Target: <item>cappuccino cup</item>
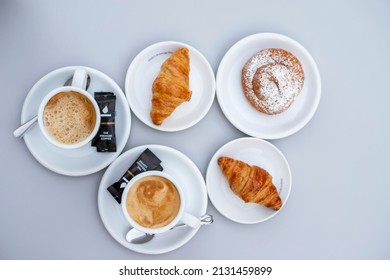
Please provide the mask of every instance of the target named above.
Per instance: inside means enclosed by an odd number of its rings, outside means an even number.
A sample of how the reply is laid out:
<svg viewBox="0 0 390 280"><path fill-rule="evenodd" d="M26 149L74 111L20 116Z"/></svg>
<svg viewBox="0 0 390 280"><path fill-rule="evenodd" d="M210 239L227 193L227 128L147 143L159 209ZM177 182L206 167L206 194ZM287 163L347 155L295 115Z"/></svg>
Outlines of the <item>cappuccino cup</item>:
<svg viewBox="0 0 390 280"><path fill-rule="evenodd" d="M97 103L94 98L85 90L88 74L85 70L80 68L75 70L73 77L71 86L65 86L57 88L48 93L43 99L39 107L38 114L38 123L41 131L44 136L49 142L58 147L65 149L70 149L79 148L90 142L98 132L100 125L100 110Z"/></svg>
<svg viewBox="0 0 390 280"><path fill-rule="evenodd" d="M126 186L122 195L121 205L123 214L131 226L142 232L150 234L157 234L165 232L169 230L180 222L194 228L200 227L200 219L186 212L185 211L185 197L183 193L183 186L169 174L159 171L146 171L134 177Z"/></svg>

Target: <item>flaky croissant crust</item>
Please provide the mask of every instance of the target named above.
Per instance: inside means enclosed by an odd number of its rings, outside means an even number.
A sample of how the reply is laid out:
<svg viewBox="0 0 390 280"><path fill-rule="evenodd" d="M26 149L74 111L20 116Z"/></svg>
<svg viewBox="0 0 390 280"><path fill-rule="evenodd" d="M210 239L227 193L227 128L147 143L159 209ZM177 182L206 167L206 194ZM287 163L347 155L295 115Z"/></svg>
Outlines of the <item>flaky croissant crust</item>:
<svg viewBox="0 0 390 280"><path fill-rule="evenodd" d="M162 65L160 71L153 83L152 88L152 108L150 114L153 123L160 126L164 120L171 115L174 110L185 101L189 101L192 94L189 87L190 60L189 56L189 52L187 48L178 48Z"/></svg>
<svg viewBox="0 0 390 280"><path fill-rule="evenodd" d="M227 180L232 191L238 196L246 202L251 202L264 205L275 210L279 210L282 205L282 201L272 181L272 176L264 169L255 165L251 166L244 162L228 157L220 157L218 160L218 164Z"/></svg>

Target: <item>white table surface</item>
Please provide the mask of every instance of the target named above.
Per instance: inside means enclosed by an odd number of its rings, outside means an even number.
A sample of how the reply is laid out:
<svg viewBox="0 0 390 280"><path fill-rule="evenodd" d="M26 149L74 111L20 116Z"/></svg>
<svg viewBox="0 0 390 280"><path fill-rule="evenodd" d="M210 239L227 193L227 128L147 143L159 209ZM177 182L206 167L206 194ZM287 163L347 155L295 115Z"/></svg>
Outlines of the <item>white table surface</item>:
<svg viewBox="0 0 390 280"><path fill-rule="evenodd" d="M363 1L256 1L180 1L176 0L156 1L101 1L0 0L0 61L1 101L3 124L1 139L0 236L0 259L390 259L390 188L387 178L390 154L389 103L390 51L390 2L385 0ZM249 35L262 32L272 32L284 34L300 42L316 60L322 79L322 97L318 109L310 123L297 133L286 138L270 141L284 153L292 169L293 183L290 198L280 213L264 223L249 225L235 223L222 216L209 201L207 212L215 216L215 224L201 229L187 244L172 252L160 255L144 255L128 250L115 241L105 229L98 213L97 199L98 187L105 170L84 177L70 177L57 174L43 167L30 153L23 141L14 139L12 132L19 124L23 102L30 88L44 75L55 69L72 65L83 65L97 69L112 77L124 90L125 74L132 60L142 49L156 42L171 40L184 42L198 49L207 58L215 73L224 54L237 41ZM182 152L192 159L205 177L210 158L223 144L245 135L228 122L215 99L210 111L201 122L189 129L173 133L161 132L146 126L133 115L131 133L124 151L136 146L151 143L170 146Z"/></svg>

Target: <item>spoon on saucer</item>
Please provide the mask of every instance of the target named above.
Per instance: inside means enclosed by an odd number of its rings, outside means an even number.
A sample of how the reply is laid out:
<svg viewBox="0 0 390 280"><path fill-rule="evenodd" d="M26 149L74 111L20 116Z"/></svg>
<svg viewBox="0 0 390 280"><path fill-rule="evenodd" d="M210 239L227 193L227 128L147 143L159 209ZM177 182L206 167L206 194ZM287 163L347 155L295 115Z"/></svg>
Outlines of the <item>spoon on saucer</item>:
<svg viewBox="0 0 390 280"><path fill-rule="evenodd" d="M143 244L147 242L148 242L154 238L155 234L150 234L142 232L132 227L126 235L126 239L129 243L136 244ZM200 218L200 225L208 225L212 223L213 223L213 219L212 215L210 215L206 214ZM170 229L171 230L182 227L189 227L185 224L179 224Z"/></svg>
<svg viewBox="0 0 390 280"><path fill-rule="evenodd" d="M34 117L25 123L23 124L14 131L13 134L16 138L22 138L36 123L38 119L38 116L34 116ZM72 76L65 82L64 86L69 86L72 84L72 80L73 76ZM86 89L87 90L90 84L90 77L88 74L87 78Z"/></svg>

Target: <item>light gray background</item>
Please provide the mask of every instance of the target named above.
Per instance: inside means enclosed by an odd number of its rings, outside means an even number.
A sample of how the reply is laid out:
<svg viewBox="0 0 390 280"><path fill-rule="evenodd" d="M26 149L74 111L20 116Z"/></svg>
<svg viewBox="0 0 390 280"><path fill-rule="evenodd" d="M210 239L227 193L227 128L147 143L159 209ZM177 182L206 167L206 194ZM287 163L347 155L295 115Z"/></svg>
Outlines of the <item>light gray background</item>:
<svg viewBox="0 0 390 280"><path fill-rule="evenodd" d="M282 1L230 1L216 0L212 1L146 0L81 1L77 0L55 1L22 1L0 0L0 71L2 131L1 137L0 200L0 259L390 259L389 146L390 93L389 88L390 66L390 1L312 1L308 0ZM208 212L214 215L216 221L212 226L203 228L183 247L163 255L142 255L124 248L111 237L102 224L97 207L98 186L104 172L77 178L58 175L41 166L30 154L23 141L12 138L12 131L19 125L22 106L27 93L37 80L54 69L72 65L82 65L96 68L113 78L123 88L127 69L133 58L143 49L153 43L168 40L182 41L196 48L204 54L215 72L225 52L236 42L246 36L260 32L277 32L291 37L306 47L318 64L322 80L322 98L316 114L309 124L296 134L283 139L271 141L286 155L292 169L293 183L291 195L284 209L272 219L261 224L245 225L235 223L221 216L209 201ZM191 158L205 176L208 162L218 148L229 141L244 136L226 120L216 100L204 119L192 128L176 133L163 133L147 127L133 115L131 134L125 150L142 144L155 143L174 147Z"/></svg>

